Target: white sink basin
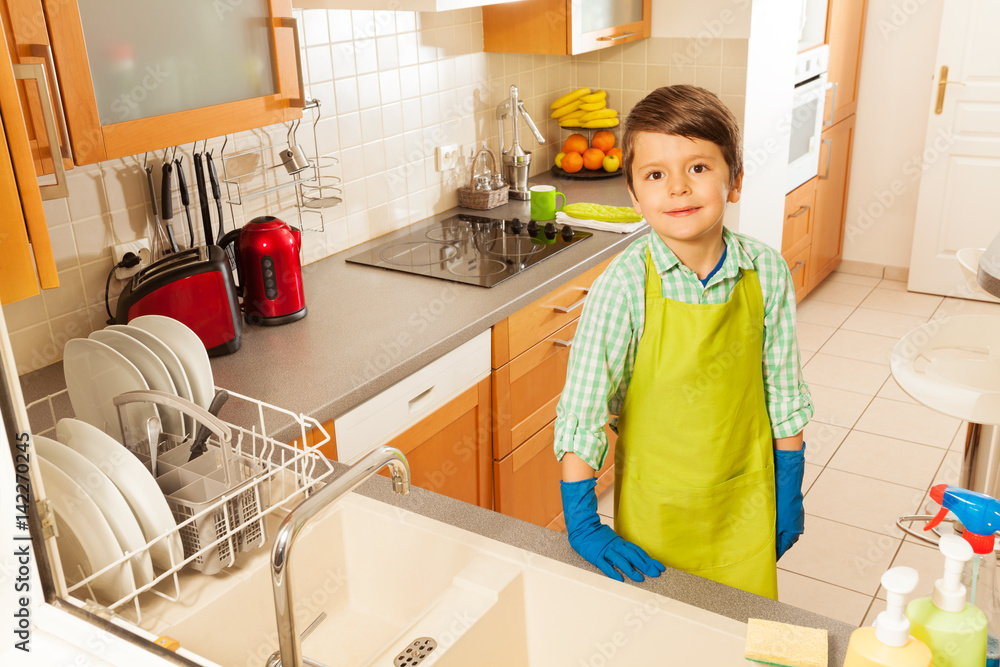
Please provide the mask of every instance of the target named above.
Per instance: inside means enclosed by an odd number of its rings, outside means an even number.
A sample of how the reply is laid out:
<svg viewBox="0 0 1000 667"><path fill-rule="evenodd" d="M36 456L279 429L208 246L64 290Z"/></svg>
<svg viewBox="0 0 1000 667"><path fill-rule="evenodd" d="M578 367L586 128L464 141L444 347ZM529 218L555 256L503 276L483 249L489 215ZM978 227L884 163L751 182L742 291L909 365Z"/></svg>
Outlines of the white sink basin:
<svg viewBox="0 0 1000 667"><path fill-rule="evenodd" d="M416 638L433 637L439 646L421 665L457 666L526 665L546 666L603 664L613 656L623 664L747 666L743 653L747 625L427 518L353 493L337 502L298 537L290 562L295 594L297 628L300 633L323 610L329 615L303 643L303 655L329 665L393 665L393 658ZM267 548L261 549L232 573L216 577L190 576L185 590L197 589L187 605L154 603L142 624L157 634L172 636L185 648L220 665L262 665L277 645Z"/></svg>

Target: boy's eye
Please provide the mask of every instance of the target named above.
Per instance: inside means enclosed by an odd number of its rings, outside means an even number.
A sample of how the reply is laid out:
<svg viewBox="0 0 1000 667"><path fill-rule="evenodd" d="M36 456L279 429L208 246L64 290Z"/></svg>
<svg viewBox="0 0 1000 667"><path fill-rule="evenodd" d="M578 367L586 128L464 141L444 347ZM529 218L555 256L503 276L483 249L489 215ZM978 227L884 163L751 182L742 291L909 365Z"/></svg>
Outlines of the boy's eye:
<svg viewBox="0 0 1000 667"><path fill-rule="evenodd" d="M662 172L653 170L646 175L647 180L659 180L663 176Z"/></svg>
<svg viewBox="0 0 1000 667"><path fill-rule="evenodd" d="M695 164L691 169L693 173L699 174L704 172L708 170L707 165L701 164Z"/></svg>

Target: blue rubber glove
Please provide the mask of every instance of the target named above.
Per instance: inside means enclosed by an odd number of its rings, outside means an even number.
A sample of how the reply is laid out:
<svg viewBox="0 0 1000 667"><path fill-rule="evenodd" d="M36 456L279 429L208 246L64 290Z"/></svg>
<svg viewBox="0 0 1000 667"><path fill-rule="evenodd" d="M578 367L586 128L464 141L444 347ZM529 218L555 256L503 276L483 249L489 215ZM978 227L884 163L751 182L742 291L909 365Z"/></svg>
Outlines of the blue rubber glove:
<svg viewBox="0 0 1000 667"><path fill-rule="evenodd" d="M796 451L774 450L776 517L776 549L778 560L795 543L804 531L804 515L802 487L805 459L804 459L805 443L803 449Z"/></svg>
<svg viewBox="0 0 1000 667"><path fill-rule="evenodd" d="M643 581L643 574L654 578L664 571L665 565L649 557L643 549L617 535L612 528L602 523L597 512L596 479L592 478L570 483L560 481L563 507L570 545L583 558L597 567L610 578L620 581L624 580L618 569L634 581Z"/></svg>

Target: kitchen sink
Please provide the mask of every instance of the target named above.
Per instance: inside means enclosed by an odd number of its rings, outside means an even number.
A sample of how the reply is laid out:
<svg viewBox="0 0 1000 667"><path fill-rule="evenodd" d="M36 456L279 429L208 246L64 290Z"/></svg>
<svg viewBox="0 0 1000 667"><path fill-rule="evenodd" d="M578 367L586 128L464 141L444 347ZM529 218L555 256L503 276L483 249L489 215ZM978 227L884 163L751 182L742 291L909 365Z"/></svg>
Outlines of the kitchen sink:
<svg viewBox="0 0 1000 667"><path fill-rule="evenodd" d="M297 627L301 633L322 611L328 615L302 643L303 655L328 665L393 665L393 659L413 641L430 636L438 645L421 664L426 666L557 665L605 664L613 658L624 664L684 664L744 665L745 624L517 548L351 492L300 533L291 559ZM141 624L152 632L176 638L184 648L216 664L261 667L277 645L267 548L259 550L237 567L219 576L189 575L185 604L153 603Z"/></svg>

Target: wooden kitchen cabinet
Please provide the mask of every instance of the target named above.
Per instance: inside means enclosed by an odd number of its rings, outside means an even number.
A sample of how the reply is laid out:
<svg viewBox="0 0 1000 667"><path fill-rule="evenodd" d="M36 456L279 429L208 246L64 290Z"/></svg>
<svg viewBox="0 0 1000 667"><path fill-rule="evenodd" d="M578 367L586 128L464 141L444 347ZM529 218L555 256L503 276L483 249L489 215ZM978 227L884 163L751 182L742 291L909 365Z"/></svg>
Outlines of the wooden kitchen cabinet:
<svg viewBox="0 0 1000 667"><path fill-rule="evenodd" d="M484 51L491 52L573 55L597 50L622 43L648 38L651 33L651 0L522 0L515 2L483 7Z"/></svg>
<svg viewBox="0 0 1000 667"><path fill-rule="evenodd" d="M168 106L184 97L199 79L199 73L208 72L217 61L206 55L204 65L195 68L179 65L172 70L170 58L160 58L155 66L133 66L133 57L147 44L118 43L113 35L107 38L100 49L88 44L78 2L70 0L6 0L12 20L46 28L32 30L23 43L8 39L8 47L21 57L28 53L45 54L50 46L75 165L81 165L132 155L299 118L304 101L299 55L297 23L292 16L291 0L267 0L261 5L267 15L259 17L259 25L254 24L255 18L242 18L247 28L236 32L259 36L255 28L266 31L274 86L269 88L269 77L256 70L243 78L261 83L259 90L274 90L247 98L235 94L228 101L195 108L181 103L181 110L145 115L140 110L149 99ZM200 47L208 55L238 48L213 30L211 22L178 15L178 21L187 21L190 29L170 30L167 26L135 25L137 36L159 29L170 38L150 35L147 41L170 39L170 47L184 53ZM217 28L240 12L252 12L250 3L206 3L203 10L218 13ZM91 69L91 58L110 58L113 64ZM127 3L118 8L135 12L146 11ZM93 35L103 24L87 28L87 34Z"/></svg>
<svg viewBox="0 0 1000 667"><path fill-rule="evenodd" d="M3 144L0 148L0 258L0 303L5 304L38 294L38 285L45 289L58 287L59 283L34 166L29 138L9 51L5 51L0 60L0 114ZM3 40L7 40L7 26L0 24Z"/></svg>
<svg viewBox="0 0 1000 667"><path fill-rule="evenodd" d="M835 124L856 113L858 89L865 18L867 5L866 0L831 0L828 4L826 35L826 42L829 46L828 81L835 84L835 89L828 93L825 119Z"/></svg>
<svg viewBox="0 0 1000 667"><path fill-rule="evenodd" d="M807 290L811 291L841 263L844 239L844 225L856 115L850 115L846 119L823 131L822 136L823 144L820 155L820 174L816 181L815 214L811 236L811 246L807 268Z"/></svg>
<svg viewBox="0 0 1000 667"><path fill-rule="evenodd" d="M808 292L809 286L807 280L814 222L817 178L814 177L785 196L784 224L781 250L791 272L796 294L796 301L800 302Z"/></svg>

